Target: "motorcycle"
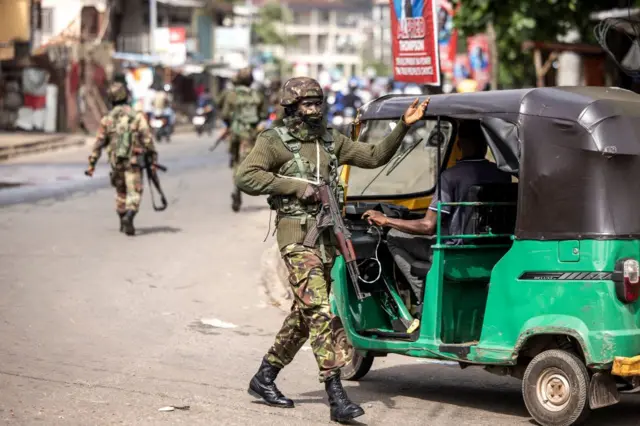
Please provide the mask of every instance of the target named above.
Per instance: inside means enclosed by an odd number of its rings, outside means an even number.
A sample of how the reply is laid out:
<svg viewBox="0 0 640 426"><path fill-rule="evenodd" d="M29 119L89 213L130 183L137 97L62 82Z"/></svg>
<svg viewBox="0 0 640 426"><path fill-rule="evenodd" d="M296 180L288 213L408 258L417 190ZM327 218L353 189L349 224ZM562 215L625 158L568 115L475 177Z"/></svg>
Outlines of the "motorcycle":
<svg viewBox="0 0 640 426"><path fill-rule="evenodd" d="M350 137L350 128L355 119L356 112L355 108L351 107L346 107L340 110L335 110L332 115L331 122L332 127L345 135Z"/></svg>
<svg viewBox="0 0 640 426"><path fill-rule="evenodd" d="M153 130L156 142L161 142L163 136L167 142L170 142L171 135L173 130L170 121L170 116L161 110L156 110L151 118L150 125Z"/></svg>
<svg viewBox="0 0 640 426"><path fill-rule="evenodd" d="M213 125L212 108L211 104L204 107L200 107L196 109L196 115L192 118L192 122L199 137L205 130L211 136L213 132Z"/></svg>

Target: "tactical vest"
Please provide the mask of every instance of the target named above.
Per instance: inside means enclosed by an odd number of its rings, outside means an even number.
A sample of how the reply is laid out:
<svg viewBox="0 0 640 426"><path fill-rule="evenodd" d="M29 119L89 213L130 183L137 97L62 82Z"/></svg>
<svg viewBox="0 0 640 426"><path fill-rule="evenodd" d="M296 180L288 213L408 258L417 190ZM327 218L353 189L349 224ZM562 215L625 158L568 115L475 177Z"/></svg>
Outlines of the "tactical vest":
<svg viewBox="0 0 640 426"><path fill-rule="evenodd" d="M308 159L299 154L303 143L293 136L285 126L274 128L287 149L293 154L293 158L284 164L278 171L279 176L305 180L312 184L316 181L318 164L314 167ZM278 216L297 216L304 220L309 216L319 213L319 205L301 203L295 195L273 195L268 198L269 207L278 212ZM329 184L335 194L337 201L342 205L344 198L344 187L339 183L338 168L338 160L335 154L335 143L332 134L327 130L319 139L318 143L330 157L329 166Z"/></svg>

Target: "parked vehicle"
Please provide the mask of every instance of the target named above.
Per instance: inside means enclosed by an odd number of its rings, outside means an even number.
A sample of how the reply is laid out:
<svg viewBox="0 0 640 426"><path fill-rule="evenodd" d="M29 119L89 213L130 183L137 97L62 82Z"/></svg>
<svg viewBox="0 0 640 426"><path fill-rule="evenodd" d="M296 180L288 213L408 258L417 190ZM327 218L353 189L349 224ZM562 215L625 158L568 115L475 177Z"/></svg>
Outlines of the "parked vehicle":
<svg viewBox="0 0 640 426"><path fill-rule="evenodd" d="M592 410L618 403L620 394L640 389L640 220L638 196L640 186L640 95L622 89L594 87L555 87L431 96L423 127L409 130L416 142L410 149L400 150L385 169L373 175L371 171L344 166L342 176L348 187L344 219L350 226L362 279L351 283L342 256L334 264L331 303L344 328L338 339L350 361L342 376L355 381L365 376L376 358L392 353L459 363L460 368L482 367L488 372L521 378L524 402L531 416L542 426L572 425L582 422ZM514 184L475 186L463 203L438 203L438 227L433 246L433 262L413 262L411 274L425 278L422 311L415 314L418 322L407 328L405 305L414 303L403 294L407 285L397 273L381 231L360 218L367 209L382 209L389 215L406 218L420 217L429 205L442 172L458 160L457 125L464 120L478 121L497 167L513 175ZM390 94L361 107L352 135L362 142L375 141L393 128L415 96ZM470 224L463 235L449 235L440 228L443 206L464 208ZM445 244L450 239L463 240L462 245ZM366 297L357 299L354 284Z"/></svg>

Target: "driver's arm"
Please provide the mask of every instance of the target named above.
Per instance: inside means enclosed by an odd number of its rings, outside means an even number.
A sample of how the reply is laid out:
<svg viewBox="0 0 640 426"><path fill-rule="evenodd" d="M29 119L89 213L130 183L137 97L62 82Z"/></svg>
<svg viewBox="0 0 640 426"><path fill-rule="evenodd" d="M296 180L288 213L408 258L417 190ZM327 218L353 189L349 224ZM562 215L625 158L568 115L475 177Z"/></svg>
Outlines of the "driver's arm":
<svg viewBox="0 0 640 426"><path fill-rule="evenodd" d="M415 220L406 220L386 217L380 212L371 210L364 213L363 218L367 219L370 223L380 226L388 227L411 234L422 235L435 235L437 228L437 206L438 202L437 195L434 196L425 217ZM445 172L441 177L441 182L442 188L441 195L443 203L452 202L453 198L453 187L449 181ZM451 206L441 206L441 213L447 215L451 214Z"/></svg>
<svg viewBox="0 0 640 426"><path fill-rule="evenodd" d="M437 213L432 210L428 210L428 211L424 218L413 220L405 220L392 218L388 218L386 226L411 234L424 235L434 235L436 231L437 221Z"/></svg>
<svg viewBox="0 0 640 426"><path fill-rule="evenodd" d="M410 126L406 124L403 117L398 121L394 130L379 143L372 143L356 142L336 131L333 135L337 143L337 156L339 163L367 169L371 169L379 167L389 162L399 147Z"/></svg>

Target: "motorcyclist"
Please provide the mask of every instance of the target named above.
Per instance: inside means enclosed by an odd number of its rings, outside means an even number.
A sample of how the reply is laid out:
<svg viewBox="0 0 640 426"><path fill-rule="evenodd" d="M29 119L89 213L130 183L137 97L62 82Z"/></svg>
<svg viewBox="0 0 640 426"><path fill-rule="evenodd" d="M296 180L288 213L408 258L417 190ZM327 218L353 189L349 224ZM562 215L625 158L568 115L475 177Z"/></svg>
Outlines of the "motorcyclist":
<svg viewBox="0 0 640 426"><path fill-rule="evenodd" d="M363 102L361 97L357 93L359 86L358 82L355 78L349 79L347 94L342 97L341 101L343 108L352 108L356 110L362 106Z"/></svg>
<svg viewBox="0 0 640 426"><path fill-rule="evenodd" d="M212 96L208 87L204 87L203 91L199 96L197 102L197 108L201 108L205 110L205 116L208 123L212 121L214 117L214 100Z"/></svg>
<svg viewBox="0 0 640 426"><path fill-rule="evenodd" d="M169 124L170 128L168 133L171 134L173 131L175 123L175 113L171 105L172 98L171 93L171 84L165 84L162 91L157 91L154 101L154 115L159 116L157 115L167 116L169 119Z"/></svg>

